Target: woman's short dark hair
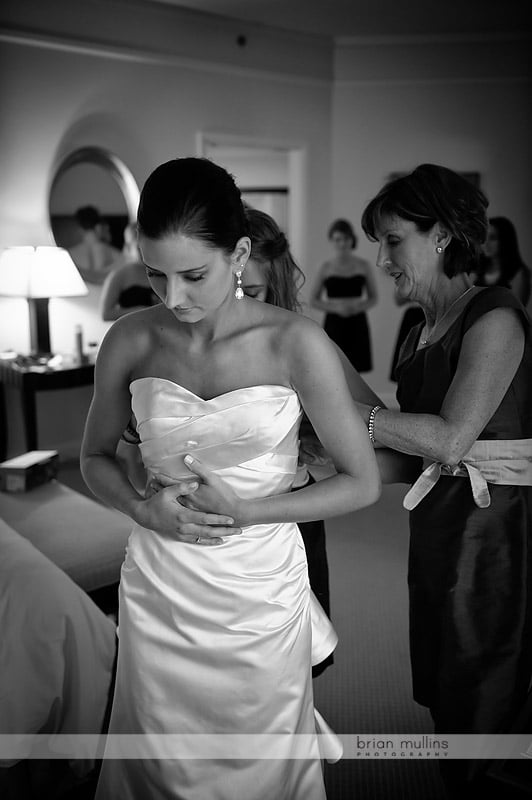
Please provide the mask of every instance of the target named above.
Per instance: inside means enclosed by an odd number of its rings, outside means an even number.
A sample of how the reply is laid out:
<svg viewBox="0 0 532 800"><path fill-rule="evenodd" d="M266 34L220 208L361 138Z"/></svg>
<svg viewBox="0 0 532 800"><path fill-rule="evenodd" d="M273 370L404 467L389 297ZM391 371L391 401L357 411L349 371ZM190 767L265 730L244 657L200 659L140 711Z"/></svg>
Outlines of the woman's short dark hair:
<svg viewBox="0 0 532 800"><path fill-rule="evenodd" d="M77 209L75 216L77 222L83 230L93 230L102 220L99 212L97 208L91 205L87 205Z"/></svg>
<svg viewBox="0 0 532 800"><path fill-rule="evenodd" d="M383 217L395 216L414 222L420 231L426 232L439 222L451 236L451 242L445 250L444 271L449 278L458 273L472 271L477 265L487 233L487 219L486 212L488 201L484 194L464 177L445 167L432 164L422 164L411 173L388 182L367 206L362 215L362 227L369 239L375 241Z"/></svg>
<svg viewBox="0 0 532 800"><path fill-rule="evenodd" d="M526 266L523 261L520 253L517 235L514 225L507 217L493 217L489 219L489 224L496 230L498 239L498 258L503 279L510 282L522 268Z"/></svg>
<svg viewBox="0 0 532 800"><path fill-rule="evenodd" d="M358 240L352 225L347 219L336 219L330 226L328 230L328 239L330 240L335 233L339 233L351 239L352 245L352 249L356 248Z"/></svg>
<svg viewBox="0 0 532 800"><path fill-rule="evenodd" d="M290 310L295 311L300 309L300 303L298 297L298 292L305 280L304 274L295 261L290 251L288 241L273 218L267 214L249 206L245 205L245 211L251 243L251 251L250 258L254 260L264 268L267 282L267 289L265 302Z"/></svg>
<svg viewBox="0 0 532 800"><path fill-rule="evenodd" d="M223 251L227 254L232 253L239 239L248 233L240 191L236 185L234 179L226 170L205 158L188 157L175 159L159 165L147 179L141 192L137 220L139 234L155 240L176 234L200 240L206 245Z"/></svg>

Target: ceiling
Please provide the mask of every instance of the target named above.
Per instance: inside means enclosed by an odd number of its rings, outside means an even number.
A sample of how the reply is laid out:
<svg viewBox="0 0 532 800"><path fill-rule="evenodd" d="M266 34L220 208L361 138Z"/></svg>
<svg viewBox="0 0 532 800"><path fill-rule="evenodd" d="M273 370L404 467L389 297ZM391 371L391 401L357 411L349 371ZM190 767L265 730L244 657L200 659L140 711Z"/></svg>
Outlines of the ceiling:
<svg viewBox="0 0 532 800"><path fill-rule="evenodd" d="M532 33L530 0L444 0L433 4L427 0L331 0L151 0L248 22L258 23L294 31L325 35L329 37L383 36L439 36L451 35Z"/></svg>

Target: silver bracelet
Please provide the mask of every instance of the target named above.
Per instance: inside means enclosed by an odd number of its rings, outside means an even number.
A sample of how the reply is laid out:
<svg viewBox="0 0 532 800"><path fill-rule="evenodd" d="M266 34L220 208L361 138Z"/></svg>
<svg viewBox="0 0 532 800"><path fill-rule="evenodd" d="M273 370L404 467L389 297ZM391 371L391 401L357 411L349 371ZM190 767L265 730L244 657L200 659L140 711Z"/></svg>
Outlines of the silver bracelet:
<svg viewBox="0 0 532 800"><path fill-rule="evenodd" d="M369 415L368 424L368 432L370 440L374 445L375 443L374 429L375 417L378 411L382 409L382 407L378 405L372 408Z"/></svg>

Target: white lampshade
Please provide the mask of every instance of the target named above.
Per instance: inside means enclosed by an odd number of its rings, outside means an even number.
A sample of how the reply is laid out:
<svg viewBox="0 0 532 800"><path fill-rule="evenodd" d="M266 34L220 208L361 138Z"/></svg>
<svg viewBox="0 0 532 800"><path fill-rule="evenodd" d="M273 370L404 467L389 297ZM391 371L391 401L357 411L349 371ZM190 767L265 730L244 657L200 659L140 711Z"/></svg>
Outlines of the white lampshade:
<svg viewBox="0 0 532 800"><path fill-rule="evenodd" d="M9 247L0 254L0 295L30 298L43 298L79 296L88 294L88 289L70 255L64 248L49 246L40 246L35 248L30 246Z"/></svg>

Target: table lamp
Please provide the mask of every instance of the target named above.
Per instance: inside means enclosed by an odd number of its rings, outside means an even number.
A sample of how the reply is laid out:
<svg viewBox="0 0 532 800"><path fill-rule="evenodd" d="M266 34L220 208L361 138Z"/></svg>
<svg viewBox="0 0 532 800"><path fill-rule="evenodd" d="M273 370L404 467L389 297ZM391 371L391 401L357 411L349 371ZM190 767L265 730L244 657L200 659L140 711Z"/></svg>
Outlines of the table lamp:
<svg viewBox="0 0 532 800"><path fill-rule="evenodd" d="M31 352L32 356L38 358L51 357L48 306L50 297L68 297L86 295L88 290L68 251L63 248L51 246L16 246L5 249L0 256L0 296L23 297L28 300L29 308Z"/></svg>

